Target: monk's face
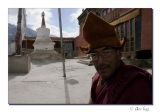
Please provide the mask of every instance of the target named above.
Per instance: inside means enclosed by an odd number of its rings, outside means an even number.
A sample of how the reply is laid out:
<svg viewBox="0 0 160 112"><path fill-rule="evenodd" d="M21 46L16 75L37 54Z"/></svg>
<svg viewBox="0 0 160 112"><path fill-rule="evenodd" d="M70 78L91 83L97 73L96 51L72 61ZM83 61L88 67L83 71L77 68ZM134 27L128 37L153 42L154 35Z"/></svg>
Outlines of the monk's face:
<svg viewBox="0 0 160 112"><path fill-rule="evenodd" d="M99 48L92 50L90 54L94 65L98 73L101 75L102 79L106 80L108 78L115 72L118 67L120 62L121 56L120 50L115 49L110 47L101 47L103 48Z"/></svg>

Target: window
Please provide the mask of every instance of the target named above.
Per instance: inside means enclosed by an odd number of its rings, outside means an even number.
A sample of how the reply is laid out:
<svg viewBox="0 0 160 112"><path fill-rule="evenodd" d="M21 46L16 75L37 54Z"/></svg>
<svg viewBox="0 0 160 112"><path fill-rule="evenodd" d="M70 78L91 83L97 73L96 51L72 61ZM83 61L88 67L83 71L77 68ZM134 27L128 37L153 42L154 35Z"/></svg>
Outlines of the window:
<svg viewBox="0 0 160 112"><path fill-rule="evenodd" d="M116 27L116 31L119 37L121 38L120 30L121 32L120 27L120 25L119 25L117 26Z"/></svg>
<svg viewBox="0 0 160 112"><path fill-rule="evenodd" d="M105 17L107 14L107 9L103 9L99 11L99 12L101 16L101 17Z"/></svg>
<svg viewBox="0 0 160 112"><path fill-rule="evenodd" d="M129 50L129 42L128 41L126 42L125 51L128 52Z"/></svg>
<svg viewBox="0 0 160 112"><path fill-rule="evenodd" d="M124 30L124 27L123 22L120 26L120 28L121 38L124 38L124 32L125 34Z"/></svg>
<svg viewBox="0 0 160 112"><path fill-rule="evenodd" d="M107 11L107 14L111 12L111 8L110 7Z"/></svg>
<svg viewBox="0 0 160 112"><path fill-rule="evenodd" d="M130 50L133 51L134 51L134 39L135 38L131 37L130 44Z"/></svg>
<svg viewBox="0 0 160 112"><path fill-rule="evenodd" d="M135 20L135 46L136 50L140 50L141 48L141 16L140 15L136 17Z"/></svg>
<svg viewBox="0 0 160 112"><path fill-rule="evenodd" d="M129 41L128 39L125 45L123 50L124 52L128 52L129 50Z"/></svg>
<svg viewBox="0 0 160 112"><path fill-rule="evenodd" d="M116 9L117 8L111 8L112 11Z"/></svg>
<svg viewBox="0 0 160 112"><path fill-rule="evenodd" d="M130 47L131 51L134 51L135 43L135 19L134 18L130 20Z"/></svg>
<svg viewBox="0 0 160 112"><path fill-rule="evenodd" d="M122 26L123 30L124 34L123 32L123 38L127 38L127 41L124 47L124 51L123 49L124 52L129 52L130 50L130 37L129 32L130 34L129 27L129 21L123 23L123 28Z"/></svg>
<svg viewBox="0 0 160 112"><path fill-rule="evenodd" d="M130 20L130 31L131 31L130 35L133 36L135 35L135 18L134 18Z"/></svg>

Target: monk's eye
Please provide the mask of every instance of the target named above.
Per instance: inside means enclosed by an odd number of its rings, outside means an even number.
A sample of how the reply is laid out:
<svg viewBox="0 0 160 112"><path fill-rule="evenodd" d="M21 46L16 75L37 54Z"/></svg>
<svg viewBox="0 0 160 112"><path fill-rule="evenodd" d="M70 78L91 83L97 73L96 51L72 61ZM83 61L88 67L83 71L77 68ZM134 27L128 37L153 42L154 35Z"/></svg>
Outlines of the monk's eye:
<svg viewBox="0 0 160 112"><path fill-rule="evenodd" d="M112 50L104 50L103 53L108 54L108 53L112 53L114 51Z"/></svg>

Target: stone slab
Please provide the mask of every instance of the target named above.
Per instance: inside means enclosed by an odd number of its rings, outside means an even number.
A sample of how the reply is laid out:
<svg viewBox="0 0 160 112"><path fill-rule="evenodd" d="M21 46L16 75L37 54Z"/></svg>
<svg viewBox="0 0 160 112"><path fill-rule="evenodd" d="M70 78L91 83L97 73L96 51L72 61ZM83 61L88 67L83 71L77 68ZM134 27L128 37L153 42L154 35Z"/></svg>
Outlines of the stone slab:
<svg viewBox="0 0 160 112"><path fill-rule="evenodd" d="M8 72L11 73L28 73L30 71L31 65L31 60L29 55L23 55L19 56L9 56L8 59Z"/></svg>

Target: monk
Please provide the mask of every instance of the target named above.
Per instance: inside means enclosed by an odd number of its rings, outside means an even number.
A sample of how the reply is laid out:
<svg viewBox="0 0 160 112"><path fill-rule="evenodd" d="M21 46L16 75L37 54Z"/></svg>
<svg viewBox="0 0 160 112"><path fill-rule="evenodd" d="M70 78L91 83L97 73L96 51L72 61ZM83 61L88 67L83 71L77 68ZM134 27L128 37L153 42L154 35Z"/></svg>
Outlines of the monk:
<svg viewBox="0 0 160 112"><path fill-rule="evenodd" d="M81 46L81 50L86 53L90 55L93 63L97 72L93 77L92 80L91 93L90 104L152 104L152 83L151 74L150 74L146 71L142 69L132 65L125 65L123 61L121 59L122 55L121 52L123 47L125 43L125 39L120 40L119 36L117 34L113 25L111 25L101 18L95 14L91 12L87 15L83 28L83 34L84 38L88 44L87 46Z"/></svg>

